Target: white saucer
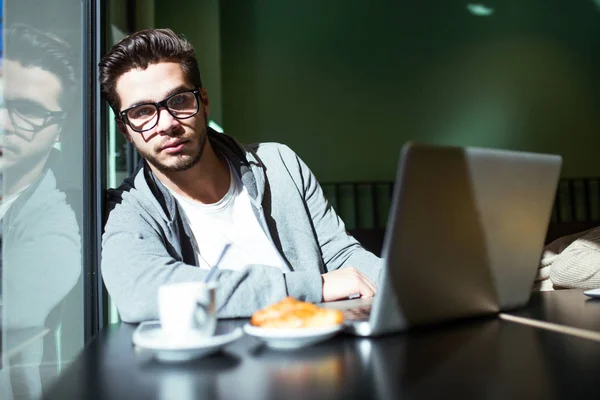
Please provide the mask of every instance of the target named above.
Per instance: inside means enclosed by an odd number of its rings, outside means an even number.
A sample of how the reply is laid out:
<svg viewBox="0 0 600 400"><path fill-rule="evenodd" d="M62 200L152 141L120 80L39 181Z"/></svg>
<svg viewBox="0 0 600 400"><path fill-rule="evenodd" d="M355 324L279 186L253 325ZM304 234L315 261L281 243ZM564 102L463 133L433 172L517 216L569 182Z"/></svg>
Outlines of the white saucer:
<svg viewBox="0 0 600 400"><path fill-rule="evenodd" d="M243 328L245 333L264 341L267 346L277 349L297 349L321 342L330 338L337 334L344 326L340 324L332 327L318 328L301 328L291 329L261 328L246 323Z"/></svg>
<svg viewBox="0 0 600 400"><path fill-rule="evenodd" d="M243 334L242 330L238 328L226 334L212 336L188 335L183 338L177 339L167 337L161 329L160 323L156 321L148 321L140 324L133 333L132 340L137 347L153 351L157 359L170 362L181 361L185 361L202 357L216 352L226 345L240 338Z"/></svg>
<svg viewBox="0 0 600 400"><path fill-rule="evenodd" d="M584 292L585 295L594 298L600 298L600 288L596 288L598 289L593 289L585 291Z"/></svg>

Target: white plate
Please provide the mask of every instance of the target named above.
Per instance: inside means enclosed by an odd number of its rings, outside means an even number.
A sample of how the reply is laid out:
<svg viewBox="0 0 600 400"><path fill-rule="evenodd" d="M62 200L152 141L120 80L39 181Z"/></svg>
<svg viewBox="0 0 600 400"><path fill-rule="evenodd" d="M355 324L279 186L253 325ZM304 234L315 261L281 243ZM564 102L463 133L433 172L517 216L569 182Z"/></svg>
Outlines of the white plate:
<svg viewBox="0 0 600 400"><path fill-rule="evenodd" d="M321 342L330 338L337 334L343 327L343 325L337 325L332 327L318 328L302 328L290 329L262 328L253 326L249 324L245 324L243 328L245 333L264 341L267 346L277 349L295 349L304 347Z"/></svg>
<svg viewBox="0 0 600 400"><path fill-rule="evenodd" d="M593 289L585 291L584 290L584 294L590 297L595 298L600 298L600 288L596 288L598 289Z"/></svg>
<svg viewBox="0 0 600 400"><path fill-rule="evenodd" d="M216 352L226 345L238 339L244 334L240 327L226 334L213 336L187 335L186 337L178 339L167 337L161 329L160 323L155 321L148 321L140 324L133 333L132 341L137 347L153 351L155 355L159 360L172 362L179 361L185 361L202 357Z"/></svg>

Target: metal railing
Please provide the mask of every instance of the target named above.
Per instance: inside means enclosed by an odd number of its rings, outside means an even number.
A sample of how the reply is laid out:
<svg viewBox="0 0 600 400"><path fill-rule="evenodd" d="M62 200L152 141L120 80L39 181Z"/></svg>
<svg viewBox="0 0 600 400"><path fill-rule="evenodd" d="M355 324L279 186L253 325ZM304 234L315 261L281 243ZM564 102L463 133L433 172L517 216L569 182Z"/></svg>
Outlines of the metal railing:
<svg viewBox="0 0 600 400"><path fill-rule="evenodd" d="M350 182L325 182L321 184L325 195L345 223L347 228L351 233L356 232L366 237L366 232L372 231L378 238L382 236L381 231L385 229L393 191L394 181L352 181ZM547 242L561 236L586 230L600 225L600 177L584 177L582 178L563 178L559 181L548 231Z"/></svg>

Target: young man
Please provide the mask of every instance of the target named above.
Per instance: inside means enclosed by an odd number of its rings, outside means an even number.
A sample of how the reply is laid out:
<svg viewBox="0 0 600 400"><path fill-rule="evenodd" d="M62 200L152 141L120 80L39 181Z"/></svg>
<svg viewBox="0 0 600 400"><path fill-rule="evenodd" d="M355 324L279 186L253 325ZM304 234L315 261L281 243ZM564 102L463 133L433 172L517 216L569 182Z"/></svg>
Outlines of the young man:
<svg viewBox="0 0 600 400"><path fill-rule="evenodd" d="M137 172L118 189L109 194L109 215L103 236L102 271L105 284L124 321L135 322L157 318L157 289L161 284L204 279L210 267L215 264L225 244L231 243L230 249L219 266L217 300L218 314L221 318L246 316L288 295L307 301L316 302L344 299L352 295L374 296L381 268L381 260L361 247L359 243L346 233L344 225L325 198L318 182L300 158L286 146L274 143L245 146L229 136L218 133L207 127L209 104L207 93L202 84L193 48L186 40L167 29L152 29L135 33L119 42L104 56L99 65L102 92L115 112L120 131L144 158Z"/></svg>

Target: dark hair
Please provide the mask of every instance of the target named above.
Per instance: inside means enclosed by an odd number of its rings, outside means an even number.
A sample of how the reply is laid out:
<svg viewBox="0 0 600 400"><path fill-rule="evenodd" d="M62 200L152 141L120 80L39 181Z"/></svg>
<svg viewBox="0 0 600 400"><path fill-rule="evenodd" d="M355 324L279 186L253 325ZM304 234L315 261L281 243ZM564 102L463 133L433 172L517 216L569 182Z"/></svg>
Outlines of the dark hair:
<svg viewBox="0 0 600 400"><path fill-rule="evenodd" d="M62 90L59 101L63 110L68 110L75 102L75 96L78 83L78 77L75 65L75 57L69 44L50 33L44 32L24 24L14 24L6 28L4 58L20 62L25 67L38 67L57 76L62 84Z"/></svg>
<svg viewBox="0 0 600 400"><path fill-rule="evenodd" d="M117 114L120 109L120 100L116 92L116 83L119 77L130 70L138 68L145 69L151 64L170 61L179 62L187 78L198 88L202 87L200 73L193 46L182 36L169 29L147 29L131 34L120 41L99 61L101 90L109 104Z"/></svg>

